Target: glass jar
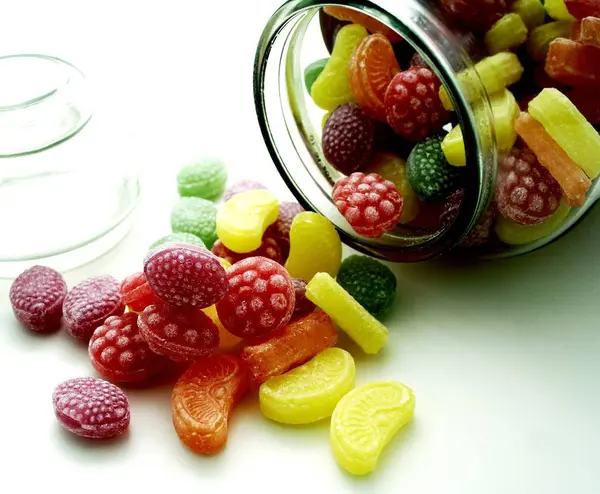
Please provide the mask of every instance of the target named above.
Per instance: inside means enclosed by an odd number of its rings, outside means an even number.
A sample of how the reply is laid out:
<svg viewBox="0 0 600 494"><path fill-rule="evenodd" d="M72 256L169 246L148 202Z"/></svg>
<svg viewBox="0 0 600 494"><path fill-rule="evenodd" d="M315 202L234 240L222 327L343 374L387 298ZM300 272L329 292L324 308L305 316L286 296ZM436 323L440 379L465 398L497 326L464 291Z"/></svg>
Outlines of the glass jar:
<svg viewBox="0 0 600 494"><path fill-rule="evenodd" d="M0 230L2 237L0 244L0 277L14 277L33 264L45 264L62 271L72 269L98 257L119 242L127 232L140 195L137 165L129 136L115 136L113 121L92 118L91 95L83 74L68 62L47 55L13 55L0 58Z"/></svg>
<svg viewBox="0 0 600 494"><path fill-rule="evenodd" d="M492 105L482 81L476 73L469 78L468 97L464 80L458 75L472 72L476 59L468 53L465 39L434 1L418 0L393 0L334 2L322 2L314 0L289 0L275 12L263 31L256 54L254 74L254 97L259 122L266 144L277 169L298 200L305 208L321 213L332 221L346 244L360 251L385 260L404 262L422 261L444 254L497 258L518 255L533 251L559 238L581 219L597 199L599 192L596 180L592 184L582 207L560 208L547 222L554 221L554 228L536 239L530 228L518 230L510 244L498 240L499 222L492 230L491 240L481 247L463 248L465 240L484 219L494 205L494 195L500 152L496 141ZM435 221L400 224L379 238L367 238L357 235L337 209L331 197L334 183L344 175L327 163L321 146L322 122L325 112L314 104L304 83L304 70L310 63L330 56L334 36L342 23L323 13L323 6L344 7L371 17L401 35L405 47L410 47L408 54L398 56L402 69L406 69L412 53L417 52L438 77L449 95L454 111L452 115L453 124L461 126L466 156L466 165L463 170L463 195L452 221L438 222L441 207L436 211L432 204L425 205L435 217Z"/></svg>

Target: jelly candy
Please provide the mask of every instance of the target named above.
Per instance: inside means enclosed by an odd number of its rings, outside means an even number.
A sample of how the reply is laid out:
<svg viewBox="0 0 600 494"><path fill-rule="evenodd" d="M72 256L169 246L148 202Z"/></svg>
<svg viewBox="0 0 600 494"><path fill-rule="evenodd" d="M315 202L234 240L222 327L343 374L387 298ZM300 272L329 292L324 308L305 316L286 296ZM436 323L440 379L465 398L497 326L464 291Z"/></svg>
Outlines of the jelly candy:
<svg viewBox="0 0 600 494"><path fill-rule="evenodd" d="M213 322L219 329L219 350L223 352L232 352L240 345L243 340L240 338L228 332L222 324L220 320L215 306L214 305L201 310L211 318Z"/></svg>
<svg viewBox="0 0 600 494"><path fill-rule="evenodd" d="M68 380L58 385L53 393L52 399L55 414L58 420L65 429L79 436L92 439L108 439L121 435L128 429L130 422L130 412L128 399L123 391L116 386L101 379L90 377L83 377Z"/></svg>
<svg viewBox="0 0 600 494"><path fill-rule="evenodd" d="M572 23L568 21L557 21L545 24L544 24L536 28L531 32L527 42L527 50L532 59L538 62L541 62L545 60L547 55L550 43L557 38L563 38L568 36L570 32Z"/></svg>
<svg viewBox="0 0 600 494"><path fill-rule="evenodd" d="M593 17L597 18L600 17L600 3L596 0L564 0L566 8L571 15L577 19L582 19L586 17Z"/></svg>
<svg viewBox="0 0 600 494"><path fill-rule="evenodd" d="M548 133L540 123L527 113L521 113L515 125L518 134L535 154L539 161L550 173L560 185L568 205L574 207L584 205L587 192L591 186L591 182L584 172L566 153Z"/></svg>
<svg viewBox="0 0 600 494"><path fill-rule="evenodd" d="M347 175L366 166L370 159L374 143L374 133L375 129L373 123L359 106L353 103L349 103L340 106L333 111L325 124L322 135L322 145L324 156L333 167Z"/></svg>
<svg viewBox="0 0 600 494"><path fill-rule="evenodd" d="M460 125L456 125L451 130L444 138L441 144L444 155L449 164L453 166L466 166L466 154L462 132Z"/></svg>
<svg viewBox="0 0 600 494"><path fill-rule="evenodd" d="M307 66L304 71L304 78L305 86L309 94L311 92L312 86L318 77L325 67L329 59L330 58L325 58L316 61Z"/></svg>
<svg viewBox="0 0 600 494"><path fill-rule="evenodd" d="M396 298L396 288L397 284L396 277L388 267L372 258L359 255L353 255L346 258L342 263L337 278L339 285L345 290L372 315L379 319L386 315L392 306Z"/></svg>
<svg viewBox="0 0 600 494"><path fill-rule="evenodd" d="M442 6L455 20L476 31L480 31L484 32L507 12L506 0L439 0Z"/></svg>
<svg viewBox="0 0 600 494"><path fill-rule="evenodd" d="M177 185L180 196L189 196L198 197L213 201L219 198L224 192L228 176L226 166L222 160L214 158L205 158L189 163L182 167L177 176Z"/></svg>
<svg viewBox="0 0 600 494"><path fill-rule="evenodd" d="M509 13L496 22L485 35L485 44L489 53L493 55L497 53L514 49L527 41L528 30L522 18L517 13Z"/></svg>
<svg viewBox="0 0 600 494"><path fill-rule="evenodd" d="M594 88L578 88L567 91L566 95L569 99L576 107L590 124L595 125L600 124L600 92Z"/></svg>
<svg viewBox="0 0 600 494"><path fill-rule="evenodd" d="M174 233L181 232L192 234L200 238L209 250L212 246L217 239L216 222L217 209L213 203L205 199L194 197L181 197L174 206L171 213L171 226Z"/></svg>
<svg viewBox="0 0 600 494"><path fill-rule="evenodd" d="M349 176L339 179L333 188L332 197L337 208L354 230L360 235L373 238L381 237L385 232L393 230L398 223L402 213L403 201L394 184L373 173L367 175L357 172Z"/></svg>
<svg viewBox="0 0 600 494"><path fill-rule="evenodd" d="M198 237L190 233L182 232L177 232L162 237L156 241L150 246L150 250L162 245L169 243L182 243L195 245L203 248L207 248L206 247L203 241Z"/></svg>
<svg viewBox="0 0 600 494"><path fill-rule="evenodd" d="M529 114L543 125L546 131L585 172L592 180L600 174L600 135L578 110L568 98L556 89L545 89L529 103Z"/></svg>
<svg viewBox="0 0 600 494"><path fill-rule="evenodd" d="M350 85L349 66L351 57L361 41L368 33L365 28L357 24L351 24L341 28L336 38L334 49L326 66L312 86L311 95L316 105L327 111L331 111L340 105L353 101L353 96Z"/></svg>
<svg viewBox="0 0 600 494"><path fill-rule="evenodd" d="M290 232L290 253L285 266L290 276L308 281L318 272L327 272L332 276L336 276L340 267L342 252L342 246L340 238L333 224L324 216L311 212L304 212L299 214L294 218Z"/></svg>
<svg viewBox="0 0 600 494"><path fill-rule="evenodd" d="M277 241L270 235L268 229L263 238L260 247L254 251L242 254L237 253L229 249L219 240L214 244L212 251L216 256L227 260L230 264L234 264L245 258L260 256L270 259L278 263L282 263L283 256L282 254L282 250Z"/></svg>
<svg viewBox="0 0 600 494"><path fill-rule="evenodd" d="M293 320L311 313L315 309L315 305L311 301L306 298L306 281L298 278L292 278L292 283L294 288L295 294L295 300L294 311L292 316Z"/></svg>
<svg viewBox="0 0 600 494"><path fill-rule="evenodd" d="M485 212L477 225L459 242L458 246L466 248L481 246L490 240L491 231L495 216L495 208L493 204ZM464 195L464 190L459 190L450 196L446 202L440 216L440 224L445 228L450 226L458 214Z"/></svg>
<svg viewBox="0 0 600 494"><path fill-rule="evenodd" d="M217 216L217 229L218 237L227 248L238 253L247 253L258 249L261 245L263 236L268 226L276 221L279 213L278 200L274 194L266 190L254 190L237 194L221 206Z"/></svg>
<svg viewBox="0 0 600 494"><path fill-rule="evenodd" d="M600 50L594 47L581 44L571 40L561 38L557 38L550 43L546 61L545 70L552 78L564 84L574 86L596 86L600 85Z"/></svg>
<svg viewBox="0 0 600 494"><path fill-rule="evenodd" d="M304 209L298 202L282 202L279 206L279 215L277 221L268 228L267 233L273 237L281 249L283 261L287 260L289 254L290 244L290 231L293 220L297 215L304 211Z"/></svg>
<svg viewBox="0 0 600 494"><path fill-rule="evenodd" d="M544 0L544 5L547 12L549 16L556 20L573 21L576 19L569 13L564 0Z"/></svg>
<svg viewBox="0 0 600 494"><path fill-rule="evenodd" d="M336 344L338 336L337 332L329 316L321 312L314 312L289 324L279 333L263 341L247 346L242 350L241 359L246 363L255 382L262 383L271 377L279 375L296 366L305 362L323 350Z"/></svg>
<svg viewBox="0 0 600 494"><path fill-rule="evenodd" d="M229 283L229 290L225 298L216 304L219 318L225 328L233 334L242 338L255 338L269 335L284 327L290 319L294 309L295 299L295 293L291 279L286 270L279 264L263 257L251 257L243 260L233 265L227 272Z"/></svg>
<svg viewBox="0 0 600 494"><path fill-rule="evenodd" d="M67 294L67 285L61 274L48 267L36 265L26 270L19 275L12 284L10 290L10 299L14 315L24 326L33 331L44 333L55 331L60 328L63 310L63 302Z"/></svg>
<svg viewBox="0 0 600 494"><path fill-rule="evenodd" d="M75 286L65 297L63 305L63 314L70 334L76 338L88 340L95 329L99 326L110 316L123 314L125 307L122 300L118 281L111 276L101 275L87 278Z"/></svg>
<svg viewBox="0 0 600 494"><path fill-rule="evenodd" d="M512 12L518 14L522 19L528 29L531 30L543 24L545 20L546 13L543 5L540 0L517 0L512 3L510 8Z"/></svg>
<svg viewBox="0 0 600 494"><path fill-rule="evenodd" d="M354 386L355 376L355 362L351 355L344 350L337 348L328 348L317 355L306 363L282 375L271 378L261 385L259 391L260 408L265 417L278 422L288 424L306 424L315 422L331 416L335 407L342 397L348 393Z"/></svg>
<svg viewBox="0 0 600 494"><path fill-rule="evenodd" d="M363 39L355 51L349 64L351 89L355 99L367 116L386 123L386 114L384 100L386 90L391 80L400 70L393 48L389 40L383 34L373 34Z"/></svg>
<svg viewBox="0 0 600 494"><path fill-rule="evenodd" d="M571 30L571 39L584 45L600 48L600 19L595 17L587 17L573 24Z"/></svg>
<svg viewBox="0 0 600 494"><path fill-rule="evenodd" d="M221 452L226 445L228 434L228 423L232 411L248 390L249 380L247 370L237 356L224 354L211 357L196 363L181 376L173 389L171 401L174 428L182 443L196 453L207 455L212 455Z"/></svg>
<svg viewBox="0 0 600 494"><path fill-rule="evenodd" d="M376 354L388 341L388 330L364 308L327 273L317 273L306 287L306 297L331 317L338 327L345 331L367 354Z"/></svg>
<svg viewBox="0 0 600 494"><path fill-rule="evenodd" d="M182 307L193 307L204 308L214 304L225 296L227 289L227 280L225 272L217 257L205 249L187 244L177 244L173 243L161 246L149 252L144 262L144 271L149 285L152 290L160 299L169 304Z"/></svg>
<svg viewBox="0 0 600 494"><path fill-rule="evenodd" d="M324 128L326 124L328 119L332 112L326 112L323 116L321 123L321 129L325 129Z"/></svg>
<svg viewBox="0 0 600 494"><path fill-rule="evenodd" d="M253 180L249 180L245 179L237 182L227 189L223 198L225 202L232 198L235 195L240 193L247 192L253 190L267 190L267 187L261 183Z"/></svg>
<svg viewBox="0 0 600 494"><path fill-rule="evenodd" d="M138 324L141 335L153 352L167 357L176 362L191 362L211 355L217 348L219 344L219 330L210 317L201 310L196 308L181 308L161 303L147 307L138 318Z"/></svg>
<svg viewBox="0 0 600 494"><path fill-rule="evenodd" d="M376 19L368 15L352 9L343 7L328 6L323 8L325 13L339 20L361 25L369 31L369 32L382 34L388 38L392 43L396 43L402 41L402 37L390 28Z"/></svg>
<svg viewBox="0 0 600 494"><path fill-rule="evenodd" d="M364 475L373 471L383 450L401 428L411 420L414 414L415 398L413 391L403 383L389 381L368 383L353 389L341 399L335 408L331 419L330 440L334 456L340 466L354 475Z"/></svg>
<svg viewBox="0 0 600 494"><path fill-rule="evenodd" d="M147 282L145 274L142 272L138 272L127 277L121 282L120 291L123 302L132 311L138 313L142 312L147 306L157 303L159 299L149 286Z"/></svg>

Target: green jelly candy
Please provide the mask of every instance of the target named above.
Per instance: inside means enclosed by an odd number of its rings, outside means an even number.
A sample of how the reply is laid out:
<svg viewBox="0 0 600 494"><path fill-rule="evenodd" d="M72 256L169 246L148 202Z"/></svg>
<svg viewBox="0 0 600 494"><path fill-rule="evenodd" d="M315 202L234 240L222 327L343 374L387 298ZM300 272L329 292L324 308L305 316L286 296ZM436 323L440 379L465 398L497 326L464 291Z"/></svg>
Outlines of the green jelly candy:
<svg viewBox="0 0 600 494"><path fill-rule="evenodd" d="M318 60L312 63L305 68L304 74L304 78L306 89L310 93L314 83L325 67L329 59L330 58L323 58L325 59Z"/></svg>
<svg viewBox="0 0 600 494"><path fill-rule="evenodd" d="M204 243L207 249L211 249L214 243L217 239L216 222L217 208L213 203L205 199L194 197L181 197L174 206L171 213L171 228L174 233L190 233L200 238Z"/></svg>
<svg viewBox="0 0 600 494"><path fill-rule="evenodd" d="M203 158L197 161L191 162L182 167L177 176L177 183L180 196L185 197L189 196L202 198L213 201L219 198L224 192L228 176L226 167L222 160L214 158Z"/></svg>
<svg viewBox="0 0 600 494"><path fill-rule="evenodd" d="M352 255L343 261L337 276L337 283L343 288L374 317L381 319L389 310L395 301L397 284L396 277L388 267L372 258L359 255Z"/></svg>
<svg viewBox="0 0 600 494"><path fill-rule="evenodd" d="M203 241L198 237L190 233L181 232L177 232L164 236L155 242L150 246L150 250L167 243L184 243L198 246L203 248L207 248L206 247Z"/></svg>

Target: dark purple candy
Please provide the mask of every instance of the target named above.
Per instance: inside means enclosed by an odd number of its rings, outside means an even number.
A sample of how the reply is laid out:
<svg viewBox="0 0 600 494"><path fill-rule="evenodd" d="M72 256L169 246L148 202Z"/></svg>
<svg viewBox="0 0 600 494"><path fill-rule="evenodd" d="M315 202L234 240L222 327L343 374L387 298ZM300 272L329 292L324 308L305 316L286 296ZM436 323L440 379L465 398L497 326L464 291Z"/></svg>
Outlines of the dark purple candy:
<svg viewBox="0 0 600 494"><path fill-rule="evenodd" d="M282 253L282 262L284 263L289 254L290 246L290 231L293 220L298 214L305 211L303 207L297 202L282 202L279 207L279 215L277 221L269 227L267 231L275 240L281 249Z"/></svg>
<svg viewBox="0 0 600 494"><path fill-rule="evenodd" d="M474 247L482 245L488 242L490 238L492 226L494 218L494 206L492 205L484 214L479 223L461 242L458 246L465 247ZM451 195L447 200L440 215L440 220L442 227L446 228L452 223L458 214L464 194L464 190L459 190Z"/></svg>
<svg viewBox="0 0 600 494"><path fill-rule="evenodd" d="M261 183L253 180L242 180L235 183L228 188L225 193L223 199L225 202L235 195L240 193L247 192L253 190L265 190L268 188Z"/></svg>
<svg viewBox="0 0 600 494"><path fill-rule="evenodd" d="M301 317L310 313L314 311L315 306L306 296L306 287L307 283L302 279L296 278L292 278L292 283L294 288L295 294L295 302L294 311L292 317L295 319Z"/></svg>

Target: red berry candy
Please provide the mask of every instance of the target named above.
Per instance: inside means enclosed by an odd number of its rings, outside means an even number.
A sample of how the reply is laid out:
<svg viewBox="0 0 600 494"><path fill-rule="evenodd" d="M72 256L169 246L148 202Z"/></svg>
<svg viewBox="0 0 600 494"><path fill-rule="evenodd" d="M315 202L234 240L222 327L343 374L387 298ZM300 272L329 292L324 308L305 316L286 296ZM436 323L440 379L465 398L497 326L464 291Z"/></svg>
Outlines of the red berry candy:
<svg viewBox="0 0 600 494"><path fill-rule="evenodd" d="M267 231L275 240L281 249L282 255L282 262L286 261L289 254L290 244L290 231L293 220L297 214L305 211L303 207L297 202L281 202L279 208L279 215L277 221L269 227Z"/></svg>
<svg viewBox="0 0 600 494"><path fill-rule="evenodd" d="M180 308L161 303L147 307L138 318L139 329L142 336L152 351L160 355L164 355L177 362L191 362L208 356L215 352L219 345L219 330L210 317L198 308Z"/></svg>
<svg viewBox="0 0 600 494"><path fill-rule="evenodd" d="M451 17L465 26L476 31L485 32L508 11L507 0L440 0L441 5Z"/></svg>
<svg viewBox="0 0 600 494"><path fill-rule="evenodd" d="M360 172L356 172L349 176L338 180L333 189L333 199L338 209L355 231L362 236L374 238L380 237L386 232L391 230L397 225L402 213L403 199L393 183L374 173L366 175Z"/></svg>
<svg viewBox="0 0 600 494"><path fill-rule="evenodd" d="M223 200L226 202L232 197L237 194L250 191L251 190L260 190L268 188L261 183L253 180L242 180L235 183L226 190Z"/></svg>
<svg viewBox="0 0 600 494"><path fill-rule="evenodd" d="M77 338L88 340L94 331L98 327L110 316L123 314L125 308L120 293L118 281L111 276L104 275L87 278L75 286L66 296L63 306L63 314L70 334Z"/></svg>
<svg viewBox="0 0 600 494"><path fill-rule="evenodd" d="M600 18L600 2L597 0L565 0L566 6L570 14L571 14L577 19L582 19L586 17L593 17Z"/></svg>
<svg viewBox="0 0 600 494"><path fill-rule="evenodd" d="M204 248L188 244L172 243L162 245L151 251L147 256L144 263L144 272L151 290L163 301L174 306L205 308L214 304L224 296L227 290L227 280L225 272L217 257Z"/></svg>
<svg viewBox="0 0 600 494"><path fill-rule="evenodd" d="M15 317L26 327L33 331L46 333L58 330L61 324L63 302L67 294L67 286L61 274L51 268L43 266L33 266L22 273L16 278L10 289L10 300Z"/></svg>
<svg viewBox="0 0 600 494"><path fill-rule="evenodd" d="M254 251L247 253L236 253L226 247L221 240L217 240L213 246L212 250L213 254L228 261L230 264L234 264L246 258L251 257L260 256L268 258L276 262L281 263L282 261L282 249L278 243L268 231L267 231L263 237L261 246Z"/></svg>
<svg viewBox="0 0 600 494"><path fill-rule="evenodd" d="M523 225L532 225L545 221L558 209L562 195L560 186L547 170L541 165L532 151L527 148L519 149L515 148L510 153L499 160L499 172L496 186L495 199L499 213L510 220Z"/></svg>
<svg viewBox="0 0 600 494"><path fill-rule="evenodd" d="M131 275L124 279L121 283L120 290L123 301L133 312L140 313L149 305L156 304L159 300L150 287L147 282L145 274L142 271Z"/></svg>
<svg viewBox="0 0 600 494"><path fill-rule="evenodd" d="M323 130L322 139L322 145L324 156L331 165L339 171L347 175L368 165L374 143L374 124L356 103L347 103L336 108L328 118Z"/></svg>
<svg viewBox="0 0 600 494"><path fill-rule="evenodd" d="M89 343L88 351L92 364L99 374L103 377L115 383L138 383L143 382L160 373L166 366L165 359L152 352L140 334L137 323L138 317L134 312L128 312L121 316L110 316L104 323L94 331Z"/></svg>
<svg viewBox="0 0 600 494"><path fill-rule="evenodd" d="M439 97L440 81L428 67L412 67L407 70L399 73L392 80L387 88L384 101L386 108L387 122L397 134L409 141L420 141L431 135L440 131L443 126L449 119L449 113L445 110Z"/></svg>
<svg viewBox="0 0 600 494"><path fill-rule="evenodd" d="M495 207L493 205L485 212L476 227L460 242L459 246L464 247L476 247L484 244L489 241L491 234L491 229L493 224ZM459 190L452 194L445 203L440 216L440 222L442 227L446 228L452 223L458 214L464 195L464 190Z"/></svg>
<svg viewBox="0 0 600 494"><path fill-rule="evenodd" d="M306 286L307 284L305 280L298 278L292 278L292 281L295 293L295 300L294 311L292 317L294 319L298 318L313 312L315 308L315 304L309 300L306 296Z"/></svg>
<svg viewBox="0 0 600 494"><path fill-rule="evenodd" d="M130 412L128 400L124 392L116 386L106 381L91 377L82 377L68 380L60 384L53 393L53 402L55 414L62 426L71 432L79 436L94 439L106 439L115 437L123 433L128 429L130 422Z"/></svg>
<svg viewBox="0 0 600 494"><path fill-rule="evenodd" d="M290 276L282 266L264 257L253 257L242 260L231 267L227 272L229 283L229 292L216 306L219 318L224 327L231 333L242 338L255 338L269 335L285 326L291 318L295 304L295 292Z"/></svg>

